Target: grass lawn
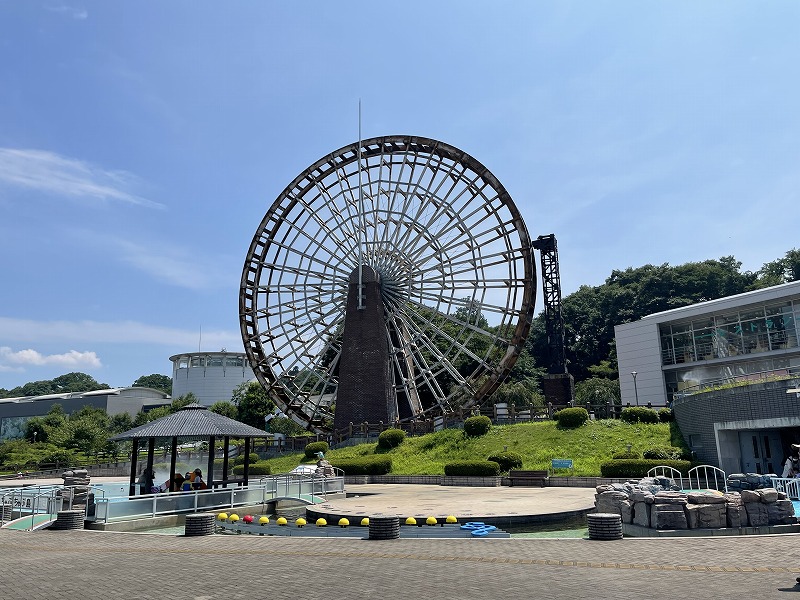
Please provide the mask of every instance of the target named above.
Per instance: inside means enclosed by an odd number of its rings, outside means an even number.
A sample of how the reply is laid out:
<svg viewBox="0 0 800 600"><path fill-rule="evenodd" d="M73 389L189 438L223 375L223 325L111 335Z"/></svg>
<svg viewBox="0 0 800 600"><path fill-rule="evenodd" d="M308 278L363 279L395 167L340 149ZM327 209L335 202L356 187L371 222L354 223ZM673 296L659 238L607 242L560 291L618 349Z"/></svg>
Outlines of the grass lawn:
<svg viewBox="0 0 800 600"><path fill-rule="evenodd" d="M629 443L632 450L640 453L649 448L672 446L671 439L675 437L669 423L649 424L630 424L617 420L591 421L578 429L558 429L555 421L493 426L487 435L475 438L466 438L461 429L450 429L418 437L407 437L400 446L384 453L392 458L392 474L403 475L420 474L443 475L445 463L460 460L480 460L505 449L523 456L523 469L548 469L553 458L574 459L574 470L563 475L600 476L600 463L610 460L613 453L625 451ZM325 456L330 460L374 454L377 448L376 442L339 449L331 449ZM304 462L314 463L305 459L303 453L292 453L268 461L273 473L285 472Z"/></svg>

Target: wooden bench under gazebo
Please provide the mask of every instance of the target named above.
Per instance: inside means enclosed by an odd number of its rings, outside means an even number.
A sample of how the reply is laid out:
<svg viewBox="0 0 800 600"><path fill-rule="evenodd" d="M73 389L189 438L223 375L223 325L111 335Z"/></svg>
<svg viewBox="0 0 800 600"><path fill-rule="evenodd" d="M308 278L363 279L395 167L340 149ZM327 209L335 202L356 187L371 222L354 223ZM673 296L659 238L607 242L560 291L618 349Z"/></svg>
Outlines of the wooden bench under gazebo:
<svg viewBox="0 0 800 600"><path fill-rule="evenodd" d="M213 412L206 407L194 402L169 415L111 437L110 441L132 441L130 481L130 496L136 495L138 455L143 443L147 444L146 468L153 472L156 439L171 439L170 468L170 483L175 480L178 451L178 440L187 441L208 441L209 453L205 481L208 488L236 485L247 486L249 477L249 463L245 459L243 476L236 479L229 477L229 442L231 438L244 440L244 454L249 457L252 438L263 438L269 436L265 431ZM214 469L215 447L217 440L221 440L223 447L223 460L221 477L217 479Z"/></svg>

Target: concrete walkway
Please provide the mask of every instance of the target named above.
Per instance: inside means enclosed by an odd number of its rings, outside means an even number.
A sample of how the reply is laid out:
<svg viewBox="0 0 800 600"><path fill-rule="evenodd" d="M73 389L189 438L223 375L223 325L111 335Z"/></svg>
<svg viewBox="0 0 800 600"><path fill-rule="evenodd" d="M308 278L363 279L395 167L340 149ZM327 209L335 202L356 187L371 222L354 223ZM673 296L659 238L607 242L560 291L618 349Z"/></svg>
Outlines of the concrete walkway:
<svg viewBox="0 0 800 600"><path fill-rule="evenodd" d="M584 514L594 508L594 488L545 487L458 487L431 485L386 484L347 485L348 498L332 500L306 509L312 517L324 516L330 523L344 516L351 520L374 515L396 515L404 519L410 516L423 520L430 515L442 520L449 515L457 516L459 522L472 521L483 521L499 526L546 522Z"/></svg>

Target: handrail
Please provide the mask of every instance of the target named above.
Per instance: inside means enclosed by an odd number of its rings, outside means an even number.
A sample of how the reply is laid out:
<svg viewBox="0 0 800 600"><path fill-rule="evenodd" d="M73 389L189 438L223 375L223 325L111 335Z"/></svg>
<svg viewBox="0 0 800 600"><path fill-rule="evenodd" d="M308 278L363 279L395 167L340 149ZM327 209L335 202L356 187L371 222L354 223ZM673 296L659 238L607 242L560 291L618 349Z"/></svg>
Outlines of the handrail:
<svg viewBox="0 0 800 600"><path fill-rule="evenodd" d="M677 482L680 488L683 489L683 476L680 471L670 466L662 465L658 465L653 467L647 471L647 477L654 477L659 476L668 477L672 480Z"/></svg>
<svg viewBox="0 0 800 600"><path fill-rule="evenodd" d="M800 500L800 478L792 478L772 477L770 479L773 486L778 491L786 493L787 497L791 500Z"/></svg>
<svg viewBox="0 0 800 600"><path fill-rule="evenodd" d="M703 481L708 489L710 481L709 472L712 475L714 483L714 490L728 492L726 471L712 465L699 465L688 470L689 489L692 489L693 482L697 484L697 489L701 489L700 473L702 470L703 476ZM723 489L720 489L720 478Z"/></svg>

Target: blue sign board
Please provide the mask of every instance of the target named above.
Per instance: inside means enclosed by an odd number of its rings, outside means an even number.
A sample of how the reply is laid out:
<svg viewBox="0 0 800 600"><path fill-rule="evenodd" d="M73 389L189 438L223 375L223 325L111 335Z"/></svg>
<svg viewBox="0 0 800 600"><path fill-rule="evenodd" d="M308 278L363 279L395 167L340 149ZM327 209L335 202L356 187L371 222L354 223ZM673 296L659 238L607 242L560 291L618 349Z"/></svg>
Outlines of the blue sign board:
<svg viewBox="0 0 800 600"><path fill-rule="evenodd" d="M551 459L551 465L552 469L573 469L573 459Z"/></svg>

